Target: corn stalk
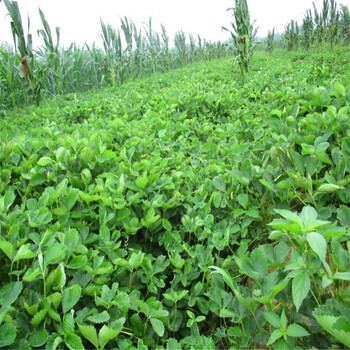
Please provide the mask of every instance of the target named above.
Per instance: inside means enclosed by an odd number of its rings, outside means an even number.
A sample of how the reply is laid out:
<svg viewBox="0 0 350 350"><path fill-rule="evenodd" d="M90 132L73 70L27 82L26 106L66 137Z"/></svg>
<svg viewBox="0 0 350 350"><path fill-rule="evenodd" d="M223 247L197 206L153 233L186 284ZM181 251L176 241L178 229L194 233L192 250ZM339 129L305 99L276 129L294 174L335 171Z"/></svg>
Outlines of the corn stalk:
<svg viewBox="0 0 350 350"><path fill-rule="evenodd" d="M106 68L109 70L110 78L112 86L116 86L116 76L123 82L123 62L122 58L123 58L121 41L120 30L116 31L110 24L105 25L101 19L100 24L101 22L103 44L107 58Z"/></svg>
<svg viewBox="0 0 350 350"><path fill-rule="evenodd" d="M53 40L50 27L46 19L44 14L39 7L39 12L44 29L38 30L38 35L42 37L44 41L45 45L42 49L46 56L48 63L48 70L47 75L50 71L50 73L53 77L54 83L53 85L57 86L57 92L61 95L63 92L62 79L62 75L60 57L59 47L60 33L60 28L56 26L56 44L53 43Z"/></svg>
<svg viewBox="0 0 350 350"><path fill-rule="evenodd" d="M133 22L129 21L127 17L123 18L125 20L121 19L121 27L123 31L125 39L127 46L126 50L127 54L127 60L130 74L132 79L135 79L135 60L133 48L133 34L135 30L136 32L136 28Z"/></svg>
<svg viewBox="0 0 350 350"><path fill-rule="evenodd" d="M177 50L177 54L178 54L180 58L181 66L185 66L186 62L187 49L186 40L186 34L181 30L177 32L176 31L174 38L174 43Z"/></svg>
<svg viewBox="0 0 350 350"><path fill-rule="evenodd" d="M164 25L161 25L162 33L161 32L162 44L162 58L164 70L167 71L171 69L171 57L169 45L169 36L168 36L165 28Z"/></svg>
<svg viewBox="0 0 350 350"><path fill-rule="evenodd" d="M235 7L227 10L233 12L234 21L231 22L232 30L227 29L225 26L221 28L230 32L233 41L232 45L233 45L235 55L237 56L242 75L244 76L248 73L250 60L253 54L253 51L256 45L254 41L258 28L254 28L255 20L252 24L250 21L250 15L248 7L246 0L235 0Z"/></svg>
<svg viewBox="0 0 350 350"><path fill-rule="evenodd" d="M270 53L272 53L274 48L274 41L275 29L274 27L271 33L270 29L268 32L267 41L267 51Z"/></svg>
<svg viewBox="0 0 350 350"><path fill-rule="evenodd" d="M350 12L347 6L346 6L342 4L341 6L340 23L340 31L343 45L349 45L350 43Z"/></svg>
<svg viewBox="0 0 350 350"><path fill-rule="evenodd" d="M156 54L154 44L154 34L152 28L152 20L150 16L148 24L149 25L145 24L146 37L148 44L149 48L149 52L150 56L152 73L154 74L156 71Z"/></svg>
<svg viewBox="0 0 350 350"><path fill-rule="evenodd" d="M284 36L285 43L286 41L287 49L290 50L296 49L298 48L299 38L299 27L297 21L292 20L291 22L287 24Z"/></svg>
<svg viewBox="0 0 350 350"><path fill-rule="evenodd" d="M305 49L308 50L310 49L313 41L314 31L312 15L311 10L308 10L303 20L302 29L302 42Z"/></svg>
<svg viewBox="0 0 350 350"><path fill-rule="evenodd" d="M11 18L11 28L13 36L14 43L14 47L18 50L21 56L21 61L23 74L24 78L28 83L29 87L33 94L35 102L38 104L40 100L41 90L41 86L39 82L34 75L34 65L35 61L32 46L32 36L30 33L30 21L29 16L27 20L28 26L28 31L27 38L25 38L20 11L18 5L17 1L4 0L5 5L8 11Z"/></svg>

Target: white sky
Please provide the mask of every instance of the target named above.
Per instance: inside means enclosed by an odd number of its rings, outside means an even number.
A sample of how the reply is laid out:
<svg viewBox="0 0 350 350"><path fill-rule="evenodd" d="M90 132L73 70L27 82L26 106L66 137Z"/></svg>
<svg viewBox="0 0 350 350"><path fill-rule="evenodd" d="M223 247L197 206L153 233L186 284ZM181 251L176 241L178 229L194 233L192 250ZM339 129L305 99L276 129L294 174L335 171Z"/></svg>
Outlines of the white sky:
<svg viewBox="0 0 350 350"><path fill-rule="evenodd" d="M43 43L36 35L36 31L42 27L38 11L38 6L42 9L54 34L56 25L61 28L61 45L67 46L74 41L80 46L85 43L101 45L100 32L101 34L100 19L116 28L120 28L120 17L126 16L133 20L139 30L144 22L148 22L148 18L152 16L153 30L161 32L160 24L164 25L171 40L175 32L181 29L187 34L199 35L208 41L226 41L229 37L229 33L221 30L221 26L230 27L231 12L226 12L227 8L234 6L235 0L174 0L170 1L162 0L18 0L24 27L27 28L27 16L30 16L34 45L39 46ZM259 26L258 36L266 36L268 31L275 27L275 31L282 33L287 23L293 19L301 23L307 9L312 9L312 0L247 0L252 20L256 19L256 26ZM13 42L10 26L10 20L5 5L1 1L0 6L0 42ZM320 11L323 5L323 0L313 0ZM350 0L339 0L338 4L342 3L350 8Z"/></svg>

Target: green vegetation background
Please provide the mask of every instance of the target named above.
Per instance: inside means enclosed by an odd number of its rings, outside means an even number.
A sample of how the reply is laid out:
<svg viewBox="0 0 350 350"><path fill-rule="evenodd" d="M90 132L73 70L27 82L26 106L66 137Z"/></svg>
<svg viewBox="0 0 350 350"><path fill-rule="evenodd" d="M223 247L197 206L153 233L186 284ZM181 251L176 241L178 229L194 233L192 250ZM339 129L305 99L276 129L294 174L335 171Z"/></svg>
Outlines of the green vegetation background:
<svg viewBox="0 0 350 350"><path fill-rule="evenodd" d="M0 149L0 282L0 346L10 348L76 349L81 348L158 349L273 348L327 348L333 345L348 346L350 327L349 307L350 145L350 52L347 47L331 50L288 52L276 50L271 54L258 52L252 57L249 79L243 79L230 58L195 64L163 74L155 74L142 80L128 81L119 87L57 97L40 105L1 112Z"/></svg>

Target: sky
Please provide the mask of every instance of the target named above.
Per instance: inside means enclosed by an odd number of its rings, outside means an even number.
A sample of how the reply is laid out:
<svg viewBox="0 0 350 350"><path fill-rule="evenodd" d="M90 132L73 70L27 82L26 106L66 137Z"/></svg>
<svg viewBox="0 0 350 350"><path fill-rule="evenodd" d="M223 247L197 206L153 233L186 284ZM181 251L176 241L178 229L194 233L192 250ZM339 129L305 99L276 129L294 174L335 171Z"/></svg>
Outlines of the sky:
<svg viewBox="0 0 350 350"><path fill-rule="evenodd" d="M61 0L17 0L21 12L23 25L27 29L27 16L29 15L31 23L30 31L33 35L33 43L35 47L44 44L36 35L37 30L42 28L38 10L38 6L42 9L53 33L56 26L60 27L61 37L61 46L68 46L73 42L81 46L85 43L90 45L94 43L102 47L100 19L116 28L120 28L120 18L129 17L140 30L151 16L154 30L161 34L160 24L164 25L172 41L176 31L183 30L188 36L189 32L197 38L198 33L202 39L213 42L227 40L230 36L228 32L221 30L222 26L230 27L230 22L232 18L232 11L225 11L236 4L234 0L171 0ZM287 23L293 19L301 23L307 9L312 9L313 2L320 11L323 6L323 0L248 0L248 4L252 21L256 19L255 26L259 28L257 36L266 37L268 30L275 28L275 33L282 33ZM0 43L4 42L13 43L10 25L10 20L4 3L0 2ZM337 3L342 3L350 8L350 0L342 0Z"/></svg>

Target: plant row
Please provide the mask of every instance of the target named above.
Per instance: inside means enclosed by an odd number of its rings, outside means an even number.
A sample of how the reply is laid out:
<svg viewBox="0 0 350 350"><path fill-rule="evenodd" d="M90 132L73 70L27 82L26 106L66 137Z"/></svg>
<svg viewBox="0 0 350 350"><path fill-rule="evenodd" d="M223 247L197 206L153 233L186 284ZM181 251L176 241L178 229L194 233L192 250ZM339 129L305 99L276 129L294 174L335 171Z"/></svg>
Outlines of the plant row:
<svg viewBox="0 0 350 350"><path fill-rule="evenodd" d="M229 49L225 44L208 42L199 37L188 36L181 30L176 33L172 44L164 26L161 26L161 33L154 31L151 19L140 29L129 19L125 17L120 20L120 29L115 29L112 25L101 22L101 37L103 41L103 49L98 48L94 45L90 46L86 44L81 49L73 43L66 49L60 48L60 27L55 28L56 38L43 12L39 9L40 16L43 28L38 30L38 34L44 44L34 43L30 31L25 36L20 12L17 1L3 0L11 18L11 26L14 39L15 52L9 44L2 44L0 48L0 79L1 83L0 92L0 108L5 108L37 103L44 97L48 98L60 94L86 91L90 89L98 89L103 87L119 85L126 80L140 78L156 72L164 72L198 61L205 61L229 55ZM28 29L30 23L28 17Z"/></svg>

